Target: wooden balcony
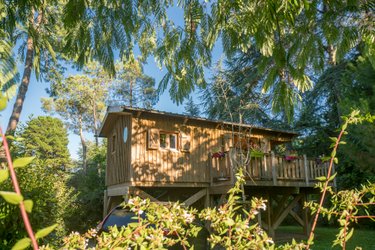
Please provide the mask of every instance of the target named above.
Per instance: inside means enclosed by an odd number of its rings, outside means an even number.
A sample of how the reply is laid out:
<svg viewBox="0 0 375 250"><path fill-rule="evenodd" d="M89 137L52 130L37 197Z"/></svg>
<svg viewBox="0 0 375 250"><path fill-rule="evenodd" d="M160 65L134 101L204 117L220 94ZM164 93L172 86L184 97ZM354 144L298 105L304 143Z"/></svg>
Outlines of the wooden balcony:
<svg viewBox="0 0 375 250"><path fill-rule="evenodd" d="M227 182L233 180L233 175L231 169L231 164L245 165L245 171L246 185L263 186L279 186L302 187L313 187L317 182L316 178L318 177L327 175L329 163L325 162L323 163L314 159L310 159L305 156L300 156L288 158L283 156L278 156L272 152L261 157L253 157L244 164L241 164L240 155L237 155L234 159L230 157L228 152L225 157L219 158L213 157L210 154L211 162L211 185L219 185L223 182Z"/></svg>

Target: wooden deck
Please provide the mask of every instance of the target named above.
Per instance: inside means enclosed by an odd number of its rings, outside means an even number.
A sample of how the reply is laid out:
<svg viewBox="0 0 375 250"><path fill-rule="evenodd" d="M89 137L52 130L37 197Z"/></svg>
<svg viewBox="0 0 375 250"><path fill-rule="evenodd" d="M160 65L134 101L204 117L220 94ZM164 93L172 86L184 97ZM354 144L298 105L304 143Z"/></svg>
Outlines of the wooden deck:
<svg viewBox="0 0 375 250"><path fill-rule="evenodd" d="M328 162L323 163L313 159L309 159L305 156L298 156L291 160L286 159L284 156L278 156L273 153L265 154L263 157L253 157L245 164L245 171L246 185L263 186L284 186L307 187L313 187L317 182L316 178L322 176L326 176L328 171ZM223 182L228 182L233 179L233 175L231 172L231 162L230 157L218 158L211 158L211 183L213 186L218 185Z"/></svg>

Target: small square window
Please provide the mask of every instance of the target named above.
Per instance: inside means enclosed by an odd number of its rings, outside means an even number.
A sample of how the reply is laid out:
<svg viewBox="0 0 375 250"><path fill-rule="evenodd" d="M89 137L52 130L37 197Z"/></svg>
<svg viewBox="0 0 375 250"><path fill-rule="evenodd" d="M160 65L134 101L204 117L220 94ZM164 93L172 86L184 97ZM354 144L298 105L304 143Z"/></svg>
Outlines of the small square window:
<svg viewBox="0 0 375 250"><path fill-rule="evenodd" d="M169 143L170 145L169 144L170 149L177 149L177 135L175 134L170 134L169 137Z"/></svg>
<svg viewBox="0 0 375 250"><path fill-rule="evenodd" d="M162 133L160 133L160 147L163 148L167 148L167 135Z"/></svg>

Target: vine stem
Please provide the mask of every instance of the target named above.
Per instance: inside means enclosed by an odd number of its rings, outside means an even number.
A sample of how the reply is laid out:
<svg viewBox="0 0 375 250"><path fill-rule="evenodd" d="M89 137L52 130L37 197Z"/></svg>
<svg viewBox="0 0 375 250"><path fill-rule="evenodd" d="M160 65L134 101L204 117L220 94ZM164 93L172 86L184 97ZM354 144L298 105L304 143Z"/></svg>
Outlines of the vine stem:
<svg viewBox="0 0 375 250"><path fill-rule="evenodd" d="M13 165L13 163L11 157L9 148L5 134L3 132L1 126L0 128L0 133L2 136L3 142L3 146L5 151L12 182L14 190L18 195L22 195L21 192ZM32 229L23 201L21 201L19 205L23 221L27 232L31 241L34 250L40 249L39 248L39 247Z"/></svg>
<svg viewBox="0 0 375 250"><path fill-rule="evenodd" d="M310 248L310 241L313 237L314 233L316 227L320 212L324 202L328 186L331 175L333 165L335 156L334 155L330 158L330 162L328 171L322 194L320 201L319 206L316 213L309 237L309 240L307 244L306 249L309 250ZM335 145L333 151L336 152L342 136L346 130L342 129L335 143Z"/></svg>

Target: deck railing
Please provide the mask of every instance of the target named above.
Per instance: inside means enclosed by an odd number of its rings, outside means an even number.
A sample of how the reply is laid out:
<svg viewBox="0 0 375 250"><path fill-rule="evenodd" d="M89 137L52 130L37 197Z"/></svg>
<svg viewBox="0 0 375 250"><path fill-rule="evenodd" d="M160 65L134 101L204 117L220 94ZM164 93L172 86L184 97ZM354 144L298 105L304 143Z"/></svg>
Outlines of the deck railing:
<svg viewBox="0 0 375 250"><path fill-rule="evenodd" d="M287 182L294 182L305 183L307 186L316 183L316 178L320 176L326 176L328 171L328 162L322 162L318 159L310 159L305 156L288 157L276 155L272 152L259 157L253 157L249 159L245 165L245 176L255 181L272 181L272 185L281 185ZM229 154L222 158L212 158L211 163L212 170L211 172L213 181L227 180L230 176L231 167L231 160ZM239 157L238 155L234 161L238 161Z"/></svg>

